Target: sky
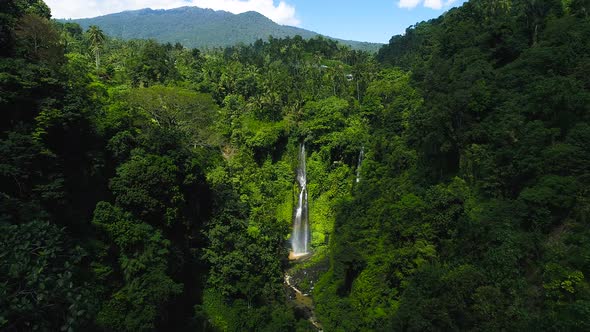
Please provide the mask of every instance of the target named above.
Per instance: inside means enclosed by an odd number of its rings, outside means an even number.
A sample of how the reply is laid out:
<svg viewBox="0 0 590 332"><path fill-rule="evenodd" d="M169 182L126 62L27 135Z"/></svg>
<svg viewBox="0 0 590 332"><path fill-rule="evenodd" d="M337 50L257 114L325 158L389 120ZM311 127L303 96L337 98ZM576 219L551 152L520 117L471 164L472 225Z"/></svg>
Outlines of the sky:
<svg viewBox="0 0 590 332"><path fill-rule="evenodd" d="M169 9L184 6L195 6L228 11L236 14L248 11L256 11L268 17L279 24L295 26L340 39L387 43L393 35L402 34L407 27L419 22L437 17L454 6L460 6L465 0L319 0L132 0L44 0L52 10L53 18L81 18L92 17L129 10L148 8L157 9Z"/></svg>

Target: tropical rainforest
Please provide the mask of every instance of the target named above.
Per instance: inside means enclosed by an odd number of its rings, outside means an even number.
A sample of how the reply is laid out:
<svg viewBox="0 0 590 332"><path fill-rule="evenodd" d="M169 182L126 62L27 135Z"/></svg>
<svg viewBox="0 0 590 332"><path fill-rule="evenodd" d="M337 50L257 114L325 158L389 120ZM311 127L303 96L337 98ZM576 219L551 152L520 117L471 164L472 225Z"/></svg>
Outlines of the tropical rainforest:
<svg viewBox="0 0 590 332"><path fill-rule="evenodd" d="M97 26L84 30L76 23L51 21L50 9L40 0L0 1L0 331L317 331L590 331L590 206L590 2L586 0L471 0L438 18L412 26L374 54L353 50L327 38L274 38L207 52L149 40L124 41L106 36ZM312 255L307 260L289 262L289 241L297 197L296 171L300 144L306 148ZM314 324L293 300L284 282L287 271L313 300Z"/></svg>

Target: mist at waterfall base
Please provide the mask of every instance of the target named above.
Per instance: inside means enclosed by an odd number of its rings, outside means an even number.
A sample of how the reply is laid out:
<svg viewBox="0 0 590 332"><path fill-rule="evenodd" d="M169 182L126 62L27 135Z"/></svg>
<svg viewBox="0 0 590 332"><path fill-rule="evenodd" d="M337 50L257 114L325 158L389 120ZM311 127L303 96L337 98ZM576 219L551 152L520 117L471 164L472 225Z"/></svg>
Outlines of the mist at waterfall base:
<svg viewBox="0 0 590 332"><path fill-rule="evenodd" d="M306 170L306 162L305 145L301 143L299 150L299 161L297 171L297 180L299 187L298 203L294 213L293 224L293 229L291 237L292 253L294 257L307 255L309 252L310 235L308 207L307 179Z"/></svg>

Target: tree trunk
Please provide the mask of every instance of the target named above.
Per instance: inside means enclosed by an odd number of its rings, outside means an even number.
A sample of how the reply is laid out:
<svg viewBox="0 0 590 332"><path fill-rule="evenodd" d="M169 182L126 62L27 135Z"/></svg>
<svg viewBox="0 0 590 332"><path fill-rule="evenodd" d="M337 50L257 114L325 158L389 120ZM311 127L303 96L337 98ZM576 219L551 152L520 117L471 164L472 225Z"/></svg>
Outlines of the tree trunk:
<svg viewBox="0 0 590 332"><path fill-rule="evenodd" d="M100 65L100 51L98 50L96 50L95 55L96 69L98 72Z"/></svg>

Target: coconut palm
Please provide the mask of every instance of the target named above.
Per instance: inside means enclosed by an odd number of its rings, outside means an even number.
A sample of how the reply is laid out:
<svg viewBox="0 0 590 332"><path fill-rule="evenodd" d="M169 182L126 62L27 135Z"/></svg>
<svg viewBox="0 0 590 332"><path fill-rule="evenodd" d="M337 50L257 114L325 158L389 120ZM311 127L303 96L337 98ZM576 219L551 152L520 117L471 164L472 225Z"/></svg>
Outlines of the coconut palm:
<svg viewBox="0 0 590 332"><path fill-rule="evenodd" d="M102 30L98 27L93 25L94 26L90 26L87 32L89 42L90 42L91 51L94 53L95 57L96 65L96 69L98 70L100 66L100 51L105 41L105 36Z"/></svg>

